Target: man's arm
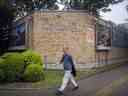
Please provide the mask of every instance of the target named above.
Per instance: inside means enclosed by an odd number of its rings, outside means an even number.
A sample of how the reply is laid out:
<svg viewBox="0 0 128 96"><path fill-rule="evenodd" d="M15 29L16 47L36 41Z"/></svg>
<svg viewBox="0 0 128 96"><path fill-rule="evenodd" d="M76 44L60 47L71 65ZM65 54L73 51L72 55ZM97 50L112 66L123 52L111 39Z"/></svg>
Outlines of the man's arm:
<svg viewBox="0 0 128 96"><path fill-rule="evenodd" d="M74 64L74 62L72 56L70 56L70 60L71 64L75 65Z"/></svg>
<svg viewBox="0 0 128 96"><path fill-rule="evenodd" d="M59 63L61 63L59 64L63 63L64 59L64 55L63 55Z"/></svg>
<svg viewBox="0 0 128 96"><path fill-rule="evenodd" d="M72 73L75 78L76 75L76 69L74 64L74 60L73 60L72 56L70 56L70 60L72 67Z"/></svg>

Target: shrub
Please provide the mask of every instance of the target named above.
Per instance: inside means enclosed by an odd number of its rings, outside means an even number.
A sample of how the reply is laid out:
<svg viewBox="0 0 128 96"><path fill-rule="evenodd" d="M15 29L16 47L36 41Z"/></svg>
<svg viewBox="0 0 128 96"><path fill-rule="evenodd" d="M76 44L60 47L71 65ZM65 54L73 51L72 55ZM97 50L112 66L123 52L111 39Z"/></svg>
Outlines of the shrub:
<svg viewBox="0 0 128 96"><path fill-rule="evenodd" d="M27 81L33 81L31 82L42 80L44 78L42 66L38 64L29 64L26 69L24 73L24 80Z"/></svg>
<svg viewBox="0 0 128 96"><path fill-rule="evenodd" d="M5 77L5 81L8 82L13 82L17 80L16 75L16 71L10 70L9 68L8 72L6 69Z"/></svg>
<svg viewBox="0 0 128 96"><path fill-rule="evenodd" d="M42 65L42 60L40 54L36 52L31 50L28 50L22 53L24 57L24 61L26 65L33 64L38 64Z"/></svg>
<svg viewBox="0 0 128 96"><path fill-rule="evenodd" d="M1 55L0 62L0 81L7 81L7 82L9 81L10 82L18 80L21 80L25 78L26 81L35 81L39 80L43 78L42 61L41 57L38 53L31 50L29 50L22 53L14 52L5 53L2 57ZM28 78L32 78L32 80L30 79ZM35 64L37 65L32 65Z"/></svg>
<svg viewBox="0 0 128 96"><path fill-rule="evenodd" d="M5 77L4 68L5 67L4 64L4 59L0 58L0 81L4 81Z"/></svg>
<svg viewBox="0 0 128 96"><path fill-rule="evenodd" d="M24 62L24 60L22 59L24 59L22 55L22 54L14 52L10 53L6 53L1 57L7 60L5 60L6 62L7 63L11 63L9 64L16 63L20 64Z"/></svg>
<svg viewBox="0 0 128 96"><path fill-rule="evenodd" d="M4 81L5 77L4 71L1 69L0 70L0 82L3 81Z"/></svg>
<svg viewBox="0 0 128 96"><path fill-rule="evenodd" d="M4 69L5 65L4 67L4 59L0 58L0 69Z"/></svg>
<svg viewBox="0 0 128 96"><path fill-rule="evenodd" d="M23 71L24 73L24 60L23 56L19 53L7 53L2 56L5 60L4 61L4 66L3 70L6 72L5 77L6 77L6 81L12 81L20 79L22 76Z"/></svg>
<svg viewBox="0 0 128 96"><path fill-rule="evenodd" d="M1 56L3 59L7 58L9 56L13 54L10 52L8 53L6 53Z"/></svg>
<svg viewBox="0 0 128 96"><path fill-rule="evenodd" d="M14 68L15 67L11 67L13 66L5 63L1 64L0 65L0 73L1 77L0 75L1 81L6 81L4 82L8 81L11 82L16 80L16 72ZM2 76L3 75L5 76Z"/></svg>

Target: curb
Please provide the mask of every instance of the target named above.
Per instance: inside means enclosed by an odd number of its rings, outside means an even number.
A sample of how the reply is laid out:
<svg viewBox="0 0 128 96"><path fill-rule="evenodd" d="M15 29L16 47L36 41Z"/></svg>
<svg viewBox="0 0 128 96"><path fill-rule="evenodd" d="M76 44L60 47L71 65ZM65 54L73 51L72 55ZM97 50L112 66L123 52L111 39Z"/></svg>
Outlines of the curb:
<svg viewBox="0 0 128 96"><path fill-rule="evenodd" d="M31 87L27 88L4 88L0 87L0 91L3 90L11 90L9 91L14 90L52 90L57 88L56 85L55 87L45 88L29 88Z"/></svg>
<svg viewBox="0 0 128 96"><path fill-rule="evenodd" d="M40 90L44 88L0 88L0 92L2 90Z"/></svg>

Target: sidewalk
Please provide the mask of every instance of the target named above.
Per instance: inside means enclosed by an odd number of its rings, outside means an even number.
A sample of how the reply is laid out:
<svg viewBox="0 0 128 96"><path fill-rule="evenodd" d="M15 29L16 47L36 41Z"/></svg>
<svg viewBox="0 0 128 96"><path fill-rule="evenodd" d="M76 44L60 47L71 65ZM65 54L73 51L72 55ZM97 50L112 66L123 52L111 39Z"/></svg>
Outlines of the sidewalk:
<svg viewBox="0 0 128 96"><path fill-rule="evenodd" d="M124 65L126 66L122 66L119 68L115 69L108 72L103 72L105 73L98 74L92 77L82 80L79 81L79 86L80 86L79 90L75 92L71 92L71 90L69 89L65 90L68 91L65 93L69 93L65 96L96 96L97 92L101 90L102 89L115 81L120 79L121 78L122 78L128 74L128 65ZM124 96L123 94L122 96Z"/></svg>
<svg viewBox="0 0 128 96"><path fill-rule="evenodd" d="M124 83L115 90L113 91L112 95L115 96L128 96L128 82L126 82Z"/></svg>

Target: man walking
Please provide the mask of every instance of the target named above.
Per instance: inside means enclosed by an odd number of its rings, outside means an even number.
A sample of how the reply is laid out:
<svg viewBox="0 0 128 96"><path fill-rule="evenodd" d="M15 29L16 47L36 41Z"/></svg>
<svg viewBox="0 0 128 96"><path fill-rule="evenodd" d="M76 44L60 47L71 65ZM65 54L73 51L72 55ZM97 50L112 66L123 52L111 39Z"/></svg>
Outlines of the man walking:
<svg viewBox="0 0 128 96"><path fill-rule="evenodd" d="M74 86L73 90L74 90L78 89L78 85L75 80L74 77L76 76L76 72L72 57L69 53L69 48L67 47L63 49L64 54L63 55L62 59L61 59L60 63L63 63L64 69L64 75L61 87L58 89L56 94L59 95L63 95L63 92L67 85L70 80L72 82Z"/></svg>

